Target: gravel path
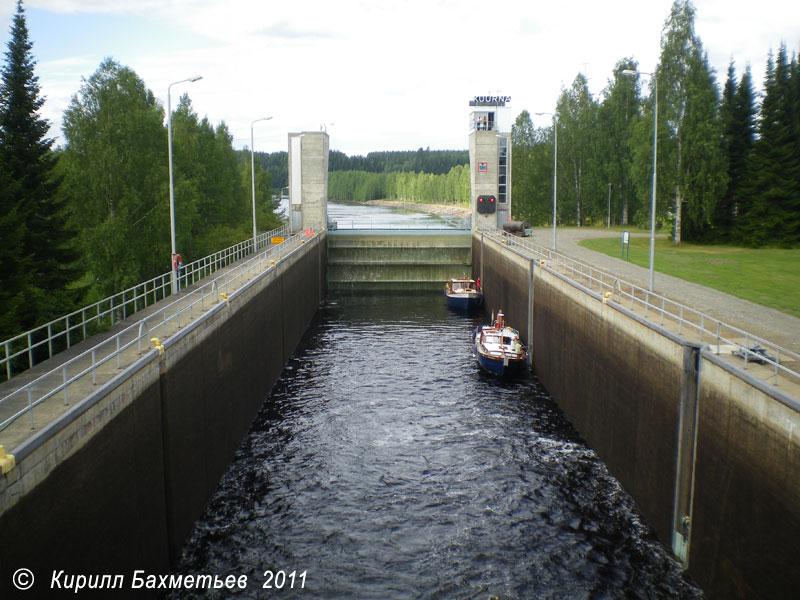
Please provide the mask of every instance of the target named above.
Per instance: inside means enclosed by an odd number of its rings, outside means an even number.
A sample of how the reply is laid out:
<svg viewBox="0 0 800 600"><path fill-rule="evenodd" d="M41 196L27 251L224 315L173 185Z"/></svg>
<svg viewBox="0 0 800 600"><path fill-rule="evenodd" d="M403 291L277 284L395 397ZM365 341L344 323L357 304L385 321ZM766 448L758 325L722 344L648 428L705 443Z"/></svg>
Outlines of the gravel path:
<svg viewBox="0 0 800 600"><path fill-rule="evenodd" d="M707 287L656 272L654 278L654 286L657 293L723 321L800 354L800 319L779 311L750 302ZM618 233L611 233L594 229L570 229L557 229L557 250L563 254L612 274L624 280L647 288L650 270L635 265L625 260L608 256L579 246L577 242L587 238L622 236ZM533 236L534 242L546 248L552 248L552 228L535 228ZM635 237L649 237L649 233L631 233Z"/></svg>

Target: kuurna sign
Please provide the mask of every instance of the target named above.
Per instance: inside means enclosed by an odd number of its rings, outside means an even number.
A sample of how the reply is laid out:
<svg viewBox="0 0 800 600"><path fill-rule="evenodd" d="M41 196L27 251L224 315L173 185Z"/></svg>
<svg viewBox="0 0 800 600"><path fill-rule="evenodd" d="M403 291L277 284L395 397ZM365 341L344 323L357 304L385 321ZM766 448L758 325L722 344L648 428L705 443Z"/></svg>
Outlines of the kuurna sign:
<svg viewBox="0 0 800 600"><path fill-rule="evenodd" d="M475 96L469 103L470 106L490 106L497 107L504 106L512 101L510 96L495 96L487 95L485 96Z"/></svg>

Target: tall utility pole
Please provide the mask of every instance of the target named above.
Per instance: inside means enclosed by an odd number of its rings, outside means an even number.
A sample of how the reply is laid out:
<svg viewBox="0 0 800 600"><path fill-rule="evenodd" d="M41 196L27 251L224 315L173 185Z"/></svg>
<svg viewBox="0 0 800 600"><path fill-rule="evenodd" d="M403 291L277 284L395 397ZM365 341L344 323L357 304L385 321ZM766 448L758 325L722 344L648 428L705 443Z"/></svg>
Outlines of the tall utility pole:
<svg viewBox="0 0 800 600"><path fill-rule="evenodd" d="M170 210L171 250L170 270L171 272L171 293L175 295L178 291L177 273L174 264L176 253L175 211L174 200L173 170L172 149L171 107L171 86L185 82L195 82L203 78L200 76L194 77L182 80L173 83L168 86L168 109L167 113L168 135L169 186Z"/></svg>

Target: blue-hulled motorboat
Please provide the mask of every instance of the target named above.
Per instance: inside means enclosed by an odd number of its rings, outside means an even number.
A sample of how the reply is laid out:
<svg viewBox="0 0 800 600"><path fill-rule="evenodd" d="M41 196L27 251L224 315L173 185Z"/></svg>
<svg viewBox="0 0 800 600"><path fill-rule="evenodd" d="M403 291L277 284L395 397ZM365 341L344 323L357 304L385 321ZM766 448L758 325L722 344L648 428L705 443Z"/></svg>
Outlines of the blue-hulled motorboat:
<svg viewBox="0 0 800 600"><path fill-rule="evenodd" d="M482 303L483 297L482 291L479 284L475 280L464 278L460 279L454 278L448 281L445 285L444 293L447 299L447 304L452 308L464 310L477 307Z"/></svg>
<svg viewBox="0 0 800 600"><path fill-rule="evenodd" d="M499 311L496 318L491 325L481 325L475 328L473 335L476 357L479 364L483 369L498 376L512 375L525 369L527 357L527 352L520 340L518 331L506 325L502 311Z"/></svg>

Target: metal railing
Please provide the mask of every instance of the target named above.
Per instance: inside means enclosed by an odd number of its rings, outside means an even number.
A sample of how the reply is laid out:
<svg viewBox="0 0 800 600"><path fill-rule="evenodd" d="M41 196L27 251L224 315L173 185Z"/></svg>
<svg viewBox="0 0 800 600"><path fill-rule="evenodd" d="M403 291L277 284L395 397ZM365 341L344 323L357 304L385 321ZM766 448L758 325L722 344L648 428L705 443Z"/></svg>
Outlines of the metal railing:
<svg viewBox="0 0 800 600"><path fill-rule="evenodd" d="M779 374L800 383L800 355L756 335L692 308L626 281L595 267L590 266L528 240L497 229L478 227L478 232L498 241L528 258L543 260L545 265L602 296L623 306L664 327L672 326L678 335L697 336L697 341L712 348L719 354L724 350L737 358L741 358L741 367L746 368L752 363L767 365L772 369L772 384L777 386Z"/></svg>
<svg viewBox="0 0 800 600"><path fill-rule="evenodd" d="M69 349L73 344L84 340L91 335L112 326L117 322L171 295L171 271L86 306L71 313L1 342L3 354L0 358L0 378L5 371L5 380L9 380L14 376L53 356L63 349ZM183 266L180 273L179 286L186 287L240 259L254 252L253 239L249 239ZM265 246L272 237L286 237L291 229L285 226L261 234L256 238L255 251ZM46 356L41 352L41 358L37 362L37 350L47 348ZM19 359L14 370L14 359Z"/></svg>
<svg viewBox="0 0 800 600"><path fill-rule="evenodd" d="M0 399L0 406L8 415L0 424L0 431L27 414L30 418L30 429L35 428L34 408L51 399L63 394L64 406L70 406L70 386L81 380L88 381L89 376L93 385L98 385L98 377L106 381L120 372L123 367L133 363L144 353L156 349L163 350L162 340L175 332L194 318L221 301L229 302L232 294L259 273L274 268L278 262L275 258L277 254L286 257L299 247L306 240L303 232L288 236L282 244L273 245L205 284L177 298L172 302L120 331ZM224 251L220 253L231 259L237 253ZM167 273L167 286L170 281Z"/></svg>

